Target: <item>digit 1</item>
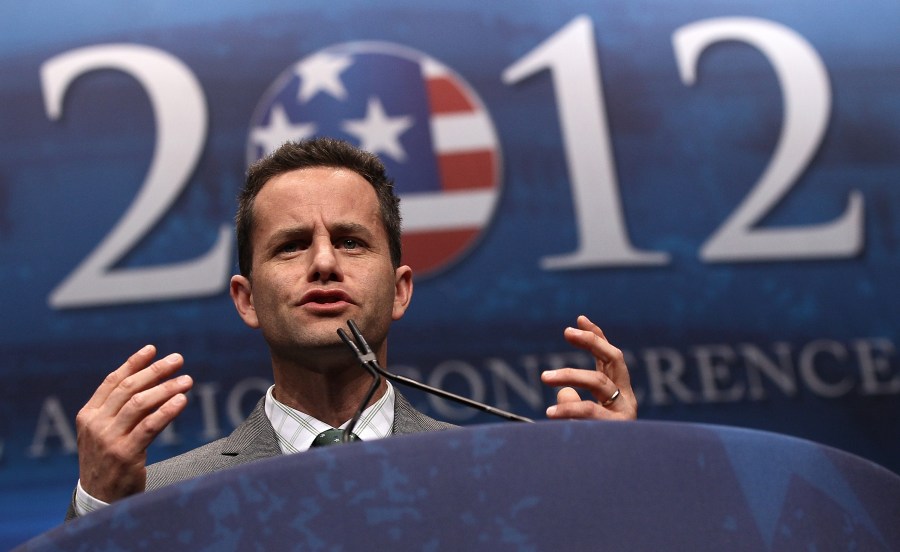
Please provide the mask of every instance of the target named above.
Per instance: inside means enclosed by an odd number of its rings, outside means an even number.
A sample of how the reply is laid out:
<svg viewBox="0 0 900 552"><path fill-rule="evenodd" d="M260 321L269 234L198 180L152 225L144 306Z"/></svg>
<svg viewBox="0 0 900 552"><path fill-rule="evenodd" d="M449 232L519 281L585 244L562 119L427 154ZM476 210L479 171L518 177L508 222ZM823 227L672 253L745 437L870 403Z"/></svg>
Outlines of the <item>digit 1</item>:
<svg viewBox="0 0 900 552"><path fill-rule="evenodd" d="M543 268L552 270L607 266L661 265L669 263L668 253L640 251L631 245L625 224L602 93L599 63L594 46L595 35L591 18L579 16L506 69L501 76L505 84L514 84L544 69L550 69L557 104L558 114L572 187L579 242L575 252L546 257L540 260Z"/></svg>

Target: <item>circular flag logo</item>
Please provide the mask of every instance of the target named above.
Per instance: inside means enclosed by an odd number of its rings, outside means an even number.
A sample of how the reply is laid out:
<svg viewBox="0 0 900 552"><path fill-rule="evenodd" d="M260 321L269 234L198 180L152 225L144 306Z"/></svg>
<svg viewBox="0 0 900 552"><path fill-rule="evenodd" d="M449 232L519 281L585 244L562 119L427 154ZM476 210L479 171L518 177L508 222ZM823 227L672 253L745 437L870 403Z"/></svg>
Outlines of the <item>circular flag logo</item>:
<svg viewBox="0 0 900 552"><path fill-rule="evenodd" d="M433 58L400 45L382 42L354 42L328 47L302 59L279 75L258 103L251 121L247 146L247 163L252 163L288 141L318 136L342 138L381 157L401 199L404 263L410 265L418 277L433 274L462 257L473 246L491 218L500 192L501 157L495 127L481 100L458 74Z"/></svg>

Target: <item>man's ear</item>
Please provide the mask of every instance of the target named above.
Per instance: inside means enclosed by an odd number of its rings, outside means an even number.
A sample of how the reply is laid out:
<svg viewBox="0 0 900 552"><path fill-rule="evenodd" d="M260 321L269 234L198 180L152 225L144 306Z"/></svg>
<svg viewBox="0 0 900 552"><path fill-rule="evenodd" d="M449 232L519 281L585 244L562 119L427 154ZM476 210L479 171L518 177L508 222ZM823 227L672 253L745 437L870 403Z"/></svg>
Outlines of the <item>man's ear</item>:
<svg viewBox="0 0 900 552"><path fill-rule="evenodd" d="M253 303L251 283L248 278L241 275L235 275L231 277L230 286L230 294L236 309L238 313L246 325L255 329L259 328L259 321Z"/></svg>
<svg viewBox="0 0 900 552"><path fill-rule="evenodd" d="M400 319L404 314L410 303L413 291L413 284L412 269L406 265L398 267L395 271L395 295L392 313L392 319L396 321Z"/></svg>

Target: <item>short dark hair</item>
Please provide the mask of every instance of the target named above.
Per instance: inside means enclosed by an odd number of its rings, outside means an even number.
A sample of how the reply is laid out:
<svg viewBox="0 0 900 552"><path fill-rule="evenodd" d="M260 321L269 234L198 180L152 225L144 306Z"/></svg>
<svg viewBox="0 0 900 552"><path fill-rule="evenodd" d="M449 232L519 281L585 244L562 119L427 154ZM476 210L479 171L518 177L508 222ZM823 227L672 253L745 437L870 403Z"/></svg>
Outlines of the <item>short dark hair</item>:
<svg viewBox="0 0 900 552"><path fill-rule="evenodd" d="M385 167L375 155L360 149L345 141L326 137L318 137L284 144L275 151L254 163L249 168L245 184L239 195L237 213L235 217L239 268L242 275L249 278L252 272L253 245L251 237L254 223L253 210L255 198L266 183L275 176L298 169L318 167L342 168L354 171L370 183L376 192L380 209L380 216L387 234L391 259L394 268L399 267L401 262L401 217L399 207L399 197L395 194L393 180L386 175Z"/></svg>

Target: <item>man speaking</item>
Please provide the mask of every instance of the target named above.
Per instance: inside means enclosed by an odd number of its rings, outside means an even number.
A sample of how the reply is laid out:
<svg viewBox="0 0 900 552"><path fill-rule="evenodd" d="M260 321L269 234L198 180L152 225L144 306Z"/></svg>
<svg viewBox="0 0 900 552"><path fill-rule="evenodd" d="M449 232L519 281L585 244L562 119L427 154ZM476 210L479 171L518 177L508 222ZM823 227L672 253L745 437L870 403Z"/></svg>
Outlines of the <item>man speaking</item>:
<svg viewBox="0 0 900 552"><path fill-rule="evenodd" d="M146 450L155 437L184 410L193 380L187 375L175 376L185 363L178 352L154 361L158 351L149 344L108 375L76 417L80 478L67 515L68 520L130 495L263 458L302 451L330 441L333 430L347 425L368 394L372 379L336 332L351 320L356 322L380 365L387 366L387 336L391 323L404 315L414 293L412 269L401 263L401 225L398 199L379 159L340 140L321 138L286 144L251 167L239 200L236 227L240 274L231 278L230 294L239 315L249 327L260 330L269 348L274 384L243 423L231 435L165 461L146 466ZM549 418L635 419L637 406L623 354L608 342L600 328L583 316L563 332L567 342L594 355L596 370L565 368L542 373L542 382L558 388L557 403L546 410ZM453 428L418 411L389 383L382 381L353 430L358 439L367 440L402 434ZM588 392L592 399L584 401L575 388Z"/></svg>

